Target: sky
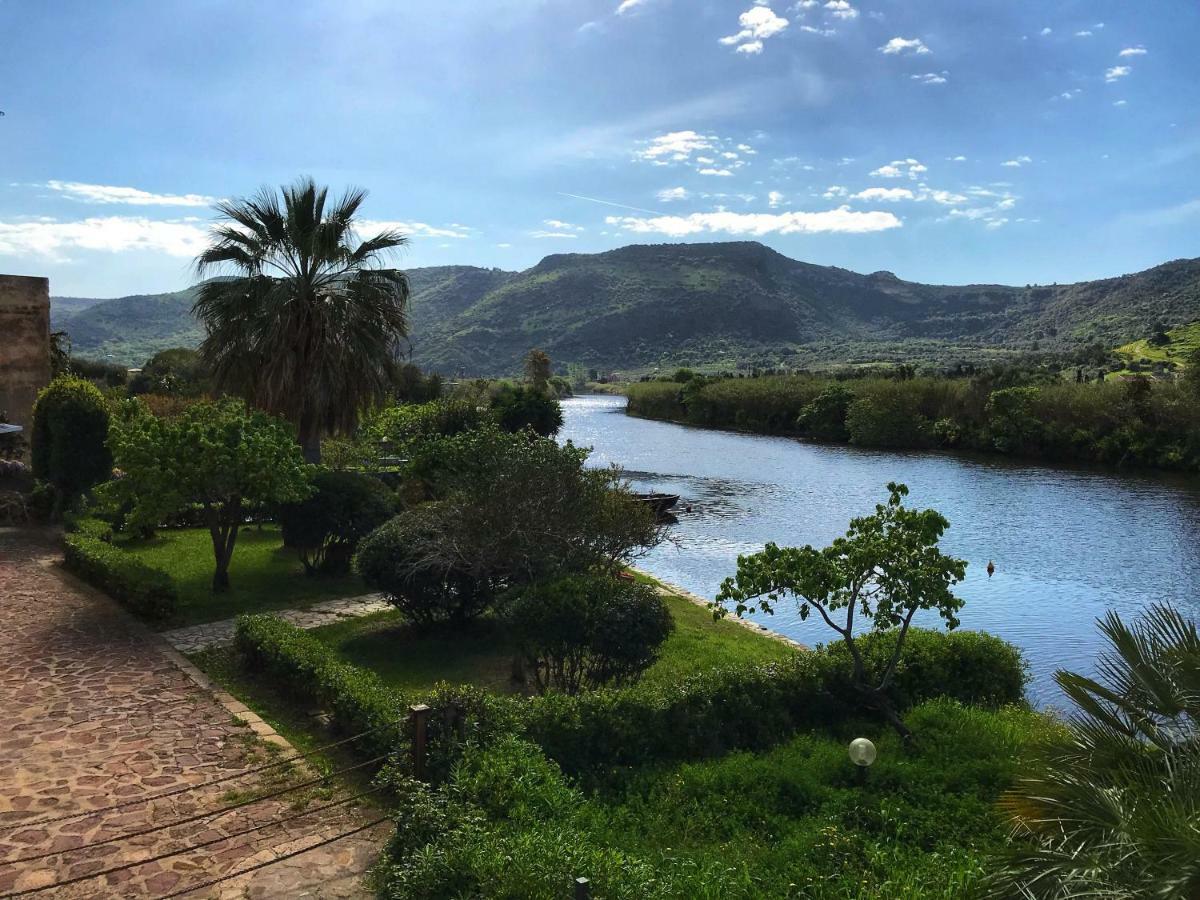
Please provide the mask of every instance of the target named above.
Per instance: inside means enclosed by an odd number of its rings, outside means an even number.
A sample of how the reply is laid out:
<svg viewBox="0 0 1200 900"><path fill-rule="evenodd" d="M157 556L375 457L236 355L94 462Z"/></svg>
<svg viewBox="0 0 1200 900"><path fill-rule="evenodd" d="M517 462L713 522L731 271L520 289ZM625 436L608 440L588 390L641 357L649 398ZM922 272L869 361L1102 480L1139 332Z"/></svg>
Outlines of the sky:
<svg viewBox="0 0 1200 900"><path fill-rule="evenodd" d="M193 258L206 244L214 203L309 175L333 188L366 187L363 232L397 226L412 238L399 266L464 264L523 270L552 253L593 253L633 243L758 240L795 259L935 283L1051 283L1118 275L1200 252L1200 5L1193 0L1024 2L1020 0L361 0L176 0L0 0L0 273L50 276L52 294L102 297L181 289L194 281Z"/></svg>

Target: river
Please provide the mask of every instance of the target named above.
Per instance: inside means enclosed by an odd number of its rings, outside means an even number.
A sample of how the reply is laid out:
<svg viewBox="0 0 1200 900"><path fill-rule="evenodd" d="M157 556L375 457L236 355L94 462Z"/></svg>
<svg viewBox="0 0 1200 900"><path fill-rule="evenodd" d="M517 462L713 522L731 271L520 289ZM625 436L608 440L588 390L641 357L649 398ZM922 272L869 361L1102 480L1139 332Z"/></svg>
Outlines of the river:
<svg viewBox="0 0 1200 900"><path fill-rule="evenodd" d="M1021 647L1031 667L1030 700L1041 705L1060 705L1052 674L1059 667L1092 675L1096 656L1104 644L1094 621L1110 608L1130 617L1153 601L1171 601L1194 616L1200 614L1195 578L1200 569L1200 487L1195 480L1046 467L992 457L874 451L687 427L626 416L623 397L587 396L565 400L563 438L593 449L590 465L619 464L636 490L679 493L678 518L667 541L636 563L656 576L710 599L736 567L737 555L759 551L765 543L823 546L845 531L850 518L871 512L885 498L887 481L907 483L910 506L937 508L952 524L942 542L944 551L969 561L967 577L956 590L966 601L960 627L994 632ZM837 637L816 617L802 623L793 604L784 601L773 616L756 615L754 620L808 645ZM994 578L984 571L990 558L996 565Z"/></svg>

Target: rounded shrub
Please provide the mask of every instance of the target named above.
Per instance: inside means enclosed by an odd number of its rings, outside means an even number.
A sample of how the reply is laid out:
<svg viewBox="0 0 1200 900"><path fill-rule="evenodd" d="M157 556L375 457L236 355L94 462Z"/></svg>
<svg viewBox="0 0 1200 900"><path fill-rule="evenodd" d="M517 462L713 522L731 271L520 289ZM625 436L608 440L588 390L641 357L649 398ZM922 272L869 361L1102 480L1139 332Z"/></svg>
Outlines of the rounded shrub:
<svg viewBox="0 0 1200 900"><path fill-rule="evenodd" d="M56 511L61 510L62 504L111 476L112 458L106 442L110 418L108 407L101 392L90 382L71 376L60 376L40 392L34 407L31 440L31 463L34 477L50 484L56 493Z"/></svg>
<svg viewBox="0 0 1200 900"><path fill-rule="evenodd" d="M307 573L344 574L349 572L353 555L361 539L389 520L396 513L396 502L393 494L382 482L372 476L346 471L321 470L311 479L315 492L303 501L283 505L278 513L285 546L296 549Z"/></svg>
<svg viewBox="0 0 1200 900"><path fill-rule="evenodd" d="M604 685L628 683L654 663L674 624L665 602L651 586L604 576L575 576L526 587L513 598L506 612L524 663L541 693L554 690L570 694Z"/></svg>
<svg viewBox="0 0 1200 900"><path fill-rule="evenodd" d="M496 579L469 569L453 556L453 549L446 540L448 519L453 516L453 510L441 503L430 503L406 510L371 533L360 544L357 556L357 567L367 584L382 592L411 622L421 625L449 622L461 623L479 615L491 605L499 586Z"/></svg>
<svg viewBox="0 0 1200 900"><path fill-rule="evenodd" d="M522 386L514 387L506 386L499 391L491 402L491 408L500 426L506 431L515 432L528 428L542 436L552 436L558 432L563 422L561 406L556 398L545 392Z"/></svg>

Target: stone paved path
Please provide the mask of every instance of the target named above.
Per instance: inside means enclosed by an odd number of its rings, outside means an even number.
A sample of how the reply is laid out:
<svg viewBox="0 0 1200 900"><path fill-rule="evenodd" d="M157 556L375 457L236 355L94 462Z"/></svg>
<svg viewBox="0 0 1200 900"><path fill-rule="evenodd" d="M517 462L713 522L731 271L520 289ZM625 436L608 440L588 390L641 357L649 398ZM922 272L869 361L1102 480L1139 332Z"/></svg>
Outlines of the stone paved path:
<svg viewBox="0 0 1200 900"><path fill-rule="evenodd" d="M59 573L53 563L58 551L47 536L0 528L0 896L216 838L298 811L290 795L138 838L76 850L89 843L203 812L231 802L228 790L257 791L280 784L279 770L144 803L103 815L45 824L20 823L101 807L236 772L271 758L262 742L167 658L159 642L109 600ZM341 807L116 874L30 895L36 898L156 898L365 824L378 816L373 809ZM386 839L386 824L345 840L187 896L197 898L366 898L360 878ZM48 851L57 855L16 865L7 861ZM314 806L346 795L340 793L311 801Z"/></svg>
<svg viewBox="0 0 1200 900"><path fill-rule="evenodd" d="M304 629L309 629L331 624L343 619L359 617L395 608L378 594L370 594L357 597L342 598L316 603L301 609L284 610L270 613ZM165 631L161 634L169 643L182 653L193 653L211 646L219 646L232 643L235 629L235 618Z"/></svg>

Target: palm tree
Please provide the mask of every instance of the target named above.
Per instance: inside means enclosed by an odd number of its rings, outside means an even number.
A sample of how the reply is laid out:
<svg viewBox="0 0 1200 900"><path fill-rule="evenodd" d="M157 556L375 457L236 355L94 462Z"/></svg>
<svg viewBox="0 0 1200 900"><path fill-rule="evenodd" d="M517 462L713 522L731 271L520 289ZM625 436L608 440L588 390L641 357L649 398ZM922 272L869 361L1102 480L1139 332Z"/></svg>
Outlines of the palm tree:
<svg viewBox="0 0 1200 900"><path fill-rule="evenodd" d="M1001 803L1015 826L1013 846L992 886L992 896L1043 898L1200 898L1200 640L1196 625L1170 606L1154 606L1131 628L1112 612L1099 624L1111 647L1099 658L1098 671L1104 683L1060 670L1054 678L1077 708L1064 727L1037 750L1031 771Z"/></svg>
<svg viewBox="0 0 1200 900"><path fill-rule="evenodd" d="M362 410L386 396L390 373L407 333L408 282L405 273L379 265L384 256L407 243L408 239L393 229L359 241L355 231L355 217L367 193L352 188L334 202L308 177L277 191L265 187L253 198L219 202L220 220L213 230L214 243L196 259L199 275L230 275L203 283L192 310L208 331L199 351L219 390L243 396L253 404L294 423L307 460L318 462L322 435L352 431Z"/></svg>

